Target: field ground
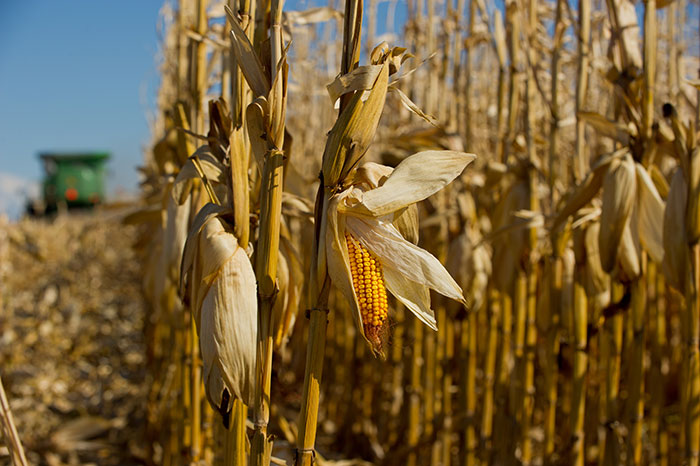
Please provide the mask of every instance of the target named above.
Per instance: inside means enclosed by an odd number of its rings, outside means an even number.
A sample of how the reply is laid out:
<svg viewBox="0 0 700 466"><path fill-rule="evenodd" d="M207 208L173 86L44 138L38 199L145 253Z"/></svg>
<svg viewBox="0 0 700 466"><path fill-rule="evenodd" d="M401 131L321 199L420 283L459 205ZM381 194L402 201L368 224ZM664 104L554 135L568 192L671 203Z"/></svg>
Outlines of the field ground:
<svg viewBox="0 0 700 466"><path fill-rule="evenodd" d="M133 256L131 245L135 237L135 229L121 225L113 213L99 213L94 216L78 215L60 216L53 220L24 220L14 224L0 223L2 242L0 304L0 361L1 373L19 433L26 449L29 463L53 465L74 464L126 465L142 464L146 395L143 325L144 307L140 289L139 265ZM0 450L0 465L12 464L4 445Z"/></svg>

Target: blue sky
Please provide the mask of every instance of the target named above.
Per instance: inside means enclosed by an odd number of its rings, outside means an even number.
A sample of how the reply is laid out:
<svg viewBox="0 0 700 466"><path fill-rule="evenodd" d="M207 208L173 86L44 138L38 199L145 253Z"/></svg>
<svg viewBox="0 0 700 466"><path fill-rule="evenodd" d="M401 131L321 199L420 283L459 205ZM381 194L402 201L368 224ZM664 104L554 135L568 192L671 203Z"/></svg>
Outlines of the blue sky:
<svg viewBox="0 0 700 466"><path fill-rule="evenodd" d="M109 165L109 188L112 193L120 187L135 192L138 181L135 168L142 161L142 145L150 140L146 114L158 83L158 75L155 60L158 44L156 25L162 0L135 0L111 1L85 0L56 1L44 0L0 0L0 173L7 178L35 181L41 178L41 167L37 158L37 152L49 150L105 150L112 153L113 159Z"/></svg>

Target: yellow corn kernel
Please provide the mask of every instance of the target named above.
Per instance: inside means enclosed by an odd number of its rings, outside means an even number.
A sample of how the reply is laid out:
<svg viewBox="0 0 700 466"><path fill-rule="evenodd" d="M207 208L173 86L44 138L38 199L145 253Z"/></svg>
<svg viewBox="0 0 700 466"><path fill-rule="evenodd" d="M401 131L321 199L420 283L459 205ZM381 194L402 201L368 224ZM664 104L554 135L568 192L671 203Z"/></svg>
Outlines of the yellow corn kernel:
<svg viewBox="0 0 700 466"><path fill-rule="evenodd" d="M381 342L382 331L386 322L388 313L388 303L382 268L377 258L370 253L367 249L350 235L346 233L346 240L348 251L353 285L360 309L365 335L370 342L380 350Z"/></svg>

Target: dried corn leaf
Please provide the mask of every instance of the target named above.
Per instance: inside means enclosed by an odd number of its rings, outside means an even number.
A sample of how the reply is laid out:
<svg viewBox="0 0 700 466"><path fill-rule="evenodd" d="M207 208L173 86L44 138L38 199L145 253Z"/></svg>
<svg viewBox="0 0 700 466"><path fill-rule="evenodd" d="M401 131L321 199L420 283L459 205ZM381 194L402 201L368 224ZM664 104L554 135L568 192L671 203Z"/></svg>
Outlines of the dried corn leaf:
<svg viewBox="0 0 700 466"><path fill-rule="evenodd" d="M332 19L340 20L343 16L342 12L329 7L316 7L301 11L283 11L282 16L282 21L284 26L296 25L299 26L319 23L328 21Z"/></svg>
<svg viewBox="0 0 700 466"><path fill-rule="evenodd" d="M639 242L639 237L636 233L632 231L632 225L636 223L634 218L630 218L624 228L619 246L619 250L617 255L619 263L619 269L623 274L617 278L626 281L632 281L637 279L641 274L641 245ZM635 217L634 212L631 217Z"/></svg>
<svg viewBox="0 0 700 466"><path fill-rule="evenodd" d="M270 91L270 85L262 64L247 36L245 32L240 26L238 21L232 11L226 5L225 9L231 26L232 45L232 49L236 56L237 62L248 84L256 97L262 96L267 97Z"/></svg>
<svg viewBox="0 0 700 466"><path fill-rule="evenodd" d="M580 119L586 122L596 129L601 135L609 137L617 141L621 144L625 146L629 145L630 141L630 128L626 125L609 119L595 112L578 112L577 114Z"/></svg>
<svg viewBox="0 0 700 466"><path fill-rule="evenodd" d="M351 92L368 90L372 88L383 68L383 65L368 65L359 67L347 74L338 76L334 81L326 86L329 95L332 103L335 103L340 96Z"/></svg>
<svg viewBox="0 0 700 466"><path fill-rule="evenodd" d="M584 243L585 241L586 265L586 272L587 288L590 294L589 299L599 311L609 304L610 298L610 280L609 276L602 268L599 251L598 241L598 237L600 230L600 222L592 222L585 232Z"/></svg>
<svg viewBox="0 0 700 466"><path fill-rule="evenodd" d="M208 145L204 145L199 147L191 157L186 162L178 174L174 182L171 192L173 197L179 205L182 205L189 196L193 188L192 180L201 178L198 168L201 169L203 175L210 183L217 184L226 184L224 165L212 154ZM198 164L193 160L192 157L198 158Z"/></svg>
<svg viewBox="0 0 700 466"><path fill-rule="evenodd" d="M424 112L404 93L396 86L389 86L389 90L396 93L399 97L401 102L404 107L413 113L432 125L437 127L438 123L437 119L433 116Z"/></svg>
<svg viewBox="0 0 700 466"><path fill-rule="evenodd" d="M263 171L265 157L269 147L266 136L268 132L267 127L267 120L269 113L269 108L268 103L265 97L259 97L248 106L246 112L246 119L249 136L253 154L260 173Z"/></svg>
<svg viewBox="0 0 700 466"><path fill-rule="evenodd" d="M656 165L649 165L649 173L658 193L662 199L667 199L669 192L669 185L664 176Z"/></svg>

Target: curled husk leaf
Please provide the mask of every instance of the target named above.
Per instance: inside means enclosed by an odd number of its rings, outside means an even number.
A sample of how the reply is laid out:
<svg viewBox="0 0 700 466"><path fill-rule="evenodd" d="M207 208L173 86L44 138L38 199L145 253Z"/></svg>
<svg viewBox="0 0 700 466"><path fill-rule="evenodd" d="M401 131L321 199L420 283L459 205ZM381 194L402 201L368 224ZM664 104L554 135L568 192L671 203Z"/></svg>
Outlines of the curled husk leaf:
<svg viewBox="0 0 700 466"><path fill-rule="evenodd" d="M225 175L226 171L224 166L212 153L208 145L203 145L188 159L180 170L174 182L172 189L172 195L178 205L182 205L190 195L194 186L195 181L201 178L195 164L197 162L202 173L216 190L217 194L225 192L226 184ZM198 161L192 159L196 157Z"/></svg>
<svg viewBox="0 0 700 466"><path fill-rule="evenodd" d="M419 238L419 228L418 209L416 204L412 204L394 212L392 222L405 239L417 245ZM368 162L359 167L353 178L353 185L361 185L368 189L374 189L382 186L394 169L391 167L371 162Z"/></svg>

